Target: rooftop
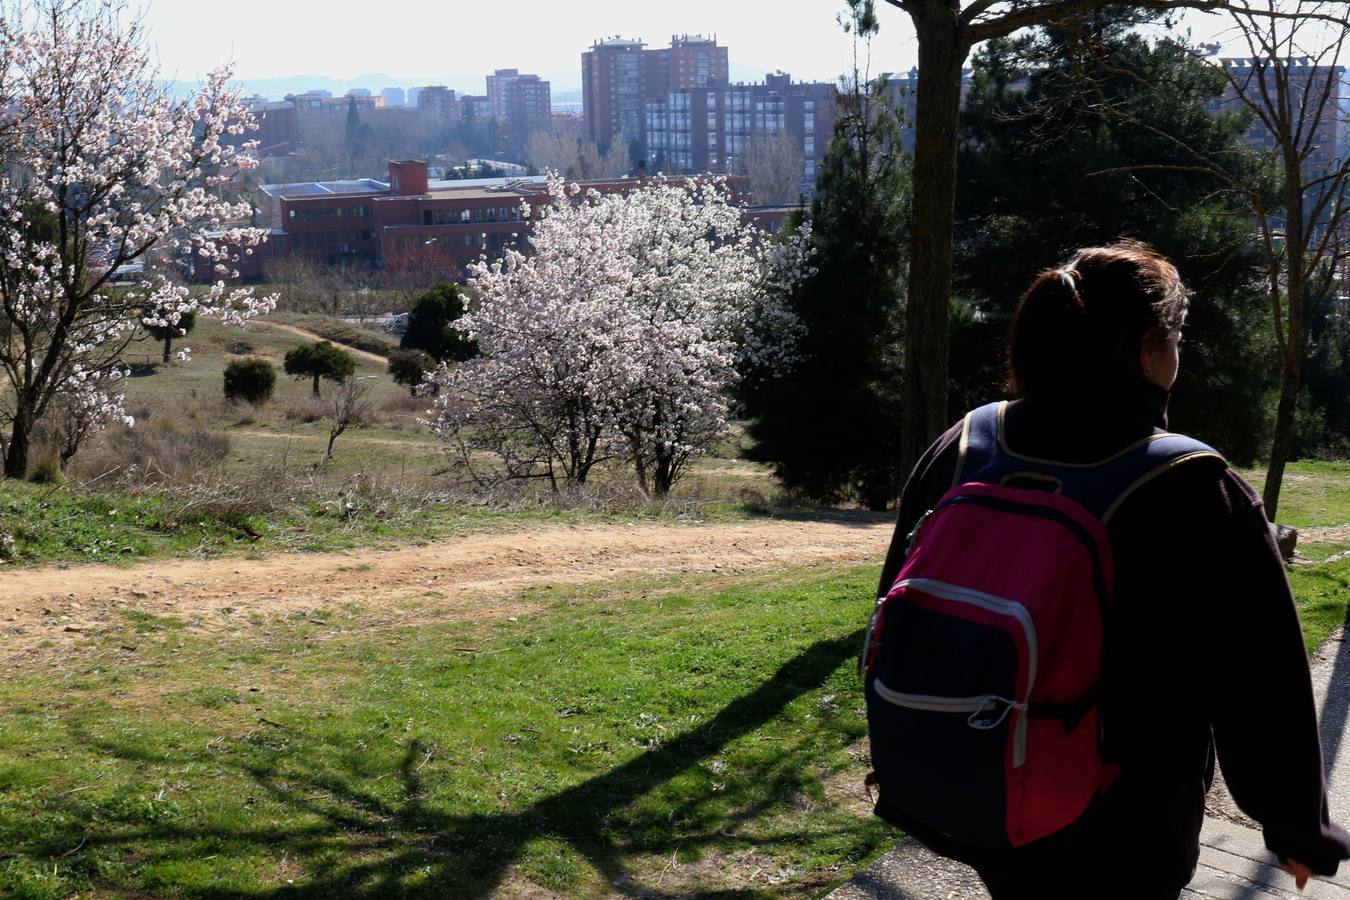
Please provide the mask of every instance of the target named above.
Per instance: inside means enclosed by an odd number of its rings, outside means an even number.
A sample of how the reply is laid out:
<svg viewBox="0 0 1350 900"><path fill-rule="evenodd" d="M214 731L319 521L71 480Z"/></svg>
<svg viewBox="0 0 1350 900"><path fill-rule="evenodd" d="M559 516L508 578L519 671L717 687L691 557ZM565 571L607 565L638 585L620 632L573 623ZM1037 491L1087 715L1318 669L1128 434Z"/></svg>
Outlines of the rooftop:
<svg viewBox="0 0 1350 900"><path fill-rule="evenodd" d="M632 40L616 37L598 40L593 43L593 48L632 49L641 49L645 47L645 43L640 40Z"/></svg>
<svg viewBox="0 0 1350 900"><path fill-rule="evenodd" d="M483 188L467 188L443 189L431 188L427 194L431 199L442 200L446 199L463 200L476 200L520 198L521 194L513 189L501 189L495 190Z"/></svg>
<svg viewBox="0 0 1350 900"><path fill-rule="evenodd" d="M373 179L348 180L261 185L261 190L272 197L306 197L339 194L372 194L389 192L389 185Z"/></svg>
<svg viewBox="0 0 1350 900"><path fill-rule="evenodd" d="M505 188L522 183L537 183L542 184L546 182L546 176L542 175L522 176L467 179L433 179L428 182L429 190L436 191L441 190Z"/></svg>

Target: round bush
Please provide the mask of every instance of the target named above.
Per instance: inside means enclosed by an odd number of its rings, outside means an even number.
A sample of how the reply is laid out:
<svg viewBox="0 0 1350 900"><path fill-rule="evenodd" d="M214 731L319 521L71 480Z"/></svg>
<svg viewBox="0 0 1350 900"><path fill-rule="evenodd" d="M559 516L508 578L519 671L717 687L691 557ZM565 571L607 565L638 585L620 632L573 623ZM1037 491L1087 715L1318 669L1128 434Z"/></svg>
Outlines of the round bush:
<svg viewBox="0 0 1350 900"><path fill-rule="evenodd" d="M256 405L264 403L272 397L276 378L275 367L263 358L251 357L233 361L224 369L224 395L226 400L242 400Z"/></svg>
<svg viewBox="0 0 1350 900"><path fill-rule="evenodd" d="M435 367L435 362L428 354L420 350L399 349L390 353L388 357L388 371L395 383L409 387L411 395L416 396L417 388L422 382L426 374Z"/></svg>

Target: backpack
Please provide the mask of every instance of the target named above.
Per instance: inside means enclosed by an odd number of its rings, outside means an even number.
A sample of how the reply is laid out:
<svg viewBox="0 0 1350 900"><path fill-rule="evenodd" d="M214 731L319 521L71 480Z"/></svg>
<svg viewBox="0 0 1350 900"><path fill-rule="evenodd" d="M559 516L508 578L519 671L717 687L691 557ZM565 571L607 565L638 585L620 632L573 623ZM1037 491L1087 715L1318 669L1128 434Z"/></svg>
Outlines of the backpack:
<svg viewBox="0 0 1350 900"><path fill-rule="evenodd" d="M1199 441L1166 432L1144 439L1097 463L1081 465L1033 459L1012 453L1002 437L1006 402L974 409L964 421L954 486L919 521L910 535L905 563L889 592L878 600L867 631L859 668L864 679L873 771L868 780L879 788L877 814L900 825L918 823L956 846L1014 849L1059 831L1079 818L1116 775L1103 752L1105 734L1097 694L1113 581L1111 548L1105 527L1124 499L1149 480L1187 461L1220 455Z"/></svg>

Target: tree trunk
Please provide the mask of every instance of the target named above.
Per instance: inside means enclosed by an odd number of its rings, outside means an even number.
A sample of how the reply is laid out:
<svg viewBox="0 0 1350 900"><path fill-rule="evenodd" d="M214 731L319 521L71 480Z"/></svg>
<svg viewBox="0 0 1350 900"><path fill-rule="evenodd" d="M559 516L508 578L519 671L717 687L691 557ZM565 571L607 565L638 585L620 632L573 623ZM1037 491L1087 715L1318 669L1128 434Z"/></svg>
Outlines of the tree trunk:
<svg viewBox="0 0 1350 900"><path fill-rule="evenodd" d="M673 486L674 476L674 461L669 454L658 451L653 474L653 498L662 501L666 500Z"/></svg>
<svg viewBox="0 0 1350 900"><path fill-rule="evenodd" d="M863 500L868 510L878 512L887 511L891 498L887 478L882 475L877 475L870 479L865 486Z"/></svg>
<svg viewBox="0 0 1350 900"><path fill-rule="evenodd" d="M312 388L314 398L320 398L320 377L322 376L316 374L313 377Z"/></svg>
<svg viewBox="0 0 1350 900"><path fill-rule="evenodd" d="M963 64L970 48L953 10L942 8L914 19L919 42L919 59L913 171L913 229L906 310L905 375L902 414L902 473L908 475L925 449L948 426L947 389L949 373L949 308L953 261L953 237L955 213L957 133Z"/></svg>
<svg viewBox="0 0 1350 900"><path fill-rule="evenodd" d="M33 424L33 417L31 409L25 407L21 401L14 415L12 428L4 463L4 477L8 478L23 479L27 472Z"/></svg>
<svg viewBox="0 0 1350 900"><path fill-rule="evenodd" d="M166 336L164 339L164 345L162 358L162 362L167 365L170 361L171 351L172 336Z"/></svg>
<svg viewBox="0 0 1350 900"><path fill-rule="evenodd" d="M1273 442L1263 492L1263 500L1269 520L1275 522L1286 463L1292 451L1296 428L1296 416L1300 382L1299 373L1290 371L1286 366L1282 379L1280 399L1277 412Z"/></svg>
<svg viewBox="0 0 1350 900"><path fill-rule="evenodd" d="M1287 284L1283 333L1281 390L1271 451L1263 493L1263 500L1269 520L1275 523L1285 467L1292 450L1295 436L1297 406L1307 342L1304 321L1306 242L1309 228L1305 211L1301 162L1286 150L1285 157L1284 188L1286 215L1285 245L1286 249L1285 269ZM1280 286L1277 277L1271 282L1272 300L1277 299Z"/></svg>

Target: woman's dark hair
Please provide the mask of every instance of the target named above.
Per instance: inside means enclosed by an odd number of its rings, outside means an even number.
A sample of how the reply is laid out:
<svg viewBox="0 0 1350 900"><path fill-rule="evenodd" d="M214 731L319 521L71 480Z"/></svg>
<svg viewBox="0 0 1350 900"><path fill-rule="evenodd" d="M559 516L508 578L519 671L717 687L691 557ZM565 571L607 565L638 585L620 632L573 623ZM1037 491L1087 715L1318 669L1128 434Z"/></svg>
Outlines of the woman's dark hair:
<svg viewBox="0 0 1350 900"><path fill-rule="evenodd" d="M1021 395L1030 396L1081 391L1140 375L1138 358L1142 340L1153 328L1163 329L1168 335L1180 333L1188 307L1188 294L1175 267L1146 243L1122 240L1108 246L1082 249L1064 266L1041 273L1024 295L1012 323L1009 347L1010 386Z"/></svg>

